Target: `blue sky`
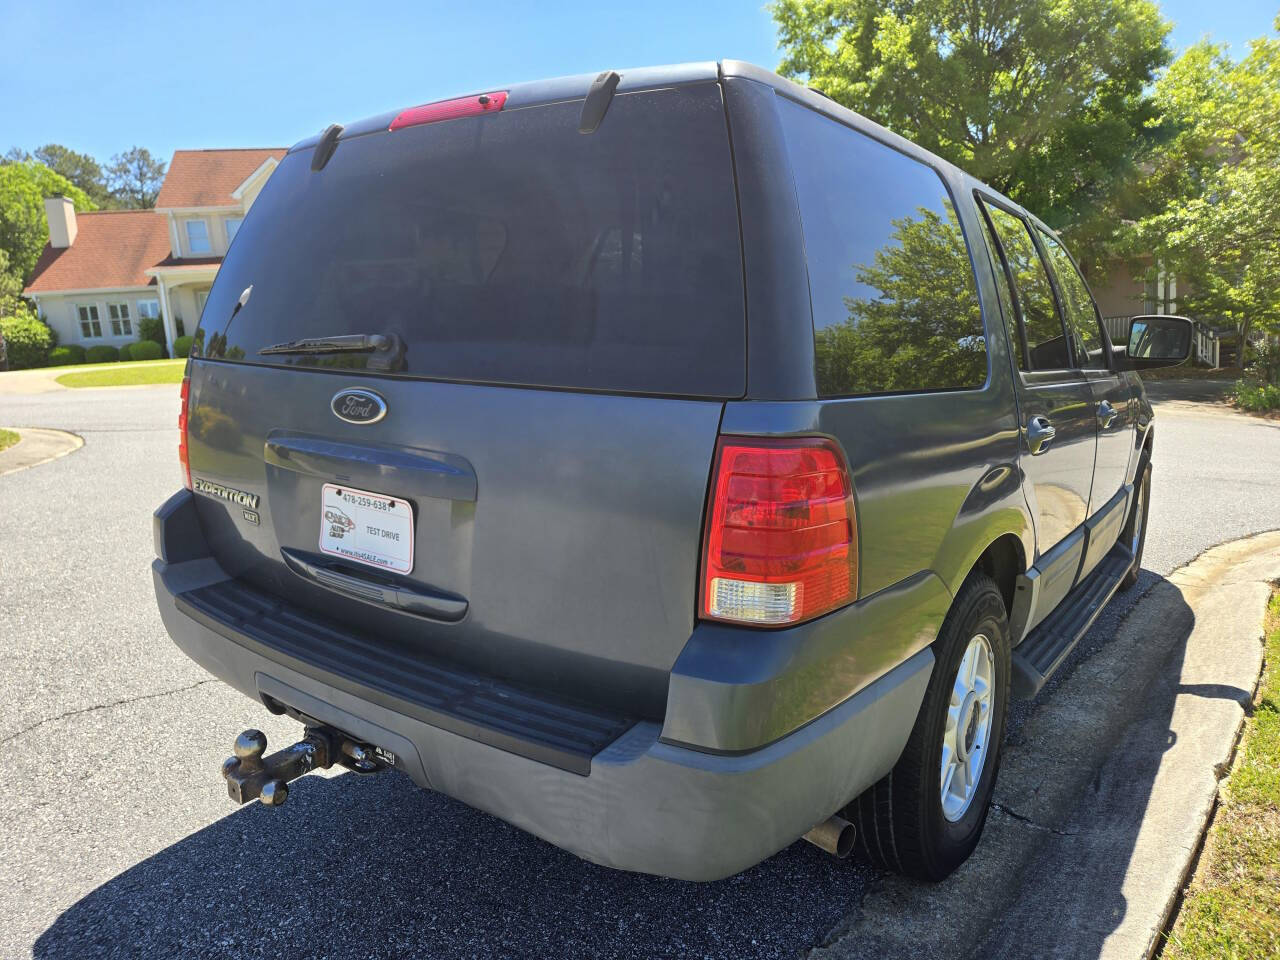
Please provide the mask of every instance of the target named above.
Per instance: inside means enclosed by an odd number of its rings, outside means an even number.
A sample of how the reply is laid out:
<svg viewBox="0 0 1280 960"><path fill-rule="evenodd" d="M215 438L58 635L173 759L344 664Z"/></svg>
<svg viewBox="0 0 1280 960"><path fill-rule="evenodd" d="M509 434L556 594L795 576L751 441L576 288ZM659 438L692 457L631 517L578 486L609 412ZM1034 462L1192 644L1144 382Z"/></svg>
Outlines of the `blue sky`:
<svg viewBox="0 0 1280 960"><path fill-rule="evenodd" d="M56 141L104 160L136 143L167 160L174 148L287 145L328 125L492 85L606 68L732 57L776 67L775 30L760 3L722 0L648 0L642 3L590 2L403 4L237 2L195 3L135 0L122 9L114 3L0 0L0 19L10 40L0 61L0 151ZM1180 48L1207 33L1242 50L1248 38L1269 31L1280 0L1165 0L1163 10L1175 22L1174 41Z"/></svg>

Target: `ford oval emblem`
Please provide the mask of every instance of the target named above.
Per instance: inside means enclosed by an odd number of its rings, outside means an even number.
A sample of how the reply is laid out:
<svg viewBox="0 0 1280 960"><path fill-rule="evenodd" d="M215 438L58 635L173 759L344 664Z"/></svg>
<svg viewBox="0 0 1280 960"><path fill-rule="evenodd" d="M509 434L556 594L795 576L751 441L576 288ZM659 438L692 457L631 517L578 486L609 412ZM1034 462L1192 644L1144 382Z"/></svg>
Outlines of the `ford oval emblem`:
<svg viewBox="0 0 1280 960"><path fill-rule="evenodd" d="M340 419L353 424L369 424L378 422L385 417L387 410L386 402L377 394L369 390L358 388L347 388L334 395L331 402L332 412Z"/></svg>

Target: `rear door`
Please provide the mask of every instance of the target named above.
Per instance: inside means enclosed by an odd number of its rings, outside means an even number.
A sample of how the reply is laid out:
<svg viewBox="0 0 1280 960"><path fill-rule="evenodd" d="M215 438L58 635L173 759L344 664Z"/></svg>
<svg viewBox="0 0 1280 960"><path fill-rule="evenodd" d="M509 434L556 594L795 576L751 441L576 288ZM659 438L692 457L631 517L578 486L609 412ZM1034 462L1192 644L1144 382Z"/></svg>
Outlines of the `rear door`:
<svg viewBox="0 0 1280 960"><path fill-rule="evenodd" d="M1036 618L1042 618L1073 587L1083 552L1083 524L1087 516L1092 487L1097 434L1092 388L1084 373L1074 366L1072 348L1047 268L1034 241L1030 224L1020 214L985 196L980 198L993 248L1003 269L996 274L1002 297L1008 299L1018 323L1011 330L1023 441L1021 458L1025 488L1035 523L1038 555L1035 564L1042 577Z"/></svg>
<svg viewBox="0 0 1280 960"><path fill-rule="evenodd" d="M200 517L219 560L233 575L399 649L460 662L496 676L644 715L661 715L670 667L692 631L704 497L723 401L745 392L745 316L736 199L720 86L707 83L618 94L595 134L578 133L582 100L533 106L346 138L321 170L311 170L311 148L287 155L250 211L210 293L193 355L189 447ZM338 336L369 345L357 351L308 353L298 339Z"/></svg>
<svg viewBox="0 0 1280 960"><path fill-rule="evenodd" d="M1116 370L1099 312L1083 277L1064 246L1055 238L1041 229L1039 237L1053 268L1061 299L1065 306L1069 330L1073 341L1073 352L1090 385L1098 421L1099 435L1089 513L1091 517L1110 503L1125 484L1130 456L1132 451L1135 422L1131 391L1123 375Z"/></svg>

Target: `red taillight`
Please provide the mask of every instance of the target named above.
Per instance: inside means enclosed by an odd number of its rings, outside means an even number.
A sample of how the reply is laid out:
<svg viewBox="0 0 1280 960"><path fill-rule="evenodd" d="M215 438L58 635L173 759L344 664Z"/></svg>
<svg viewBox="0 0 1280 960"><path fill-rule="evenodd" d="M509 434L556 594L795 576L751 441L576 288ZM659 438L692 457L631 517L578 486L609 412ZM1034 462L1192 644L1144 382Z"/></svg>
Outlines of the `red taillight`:
<svg viewBox="0 0 1280 960"><path fill-rule="evenodd" d="M180 395L180 410L178 418L178 425L180 436L178 451L180 463L183 471L184 485L188 490L192 489L191 474L190 470L187 438L188 434L188 414L190 383L190 378L184 376L181 384Z"/></svg>
<svg viewBox="0 0 1280 960"><path fill-rule="evenodd" d="M402 111L391 123L388 130L392 131L411 126L501 111L507 98L507 91L494 92L422 105Z"/></svg>
<svg viewBox="0 0 1280 960"><path fill-rule="evenodd" d="M761 625L787 625L814 618L856 599L858 566L856 518L850 480L843 456L833 442L824 438L789 438L777 439L722 437L717 445L703 553L700 608L703 618Z"/></svg>

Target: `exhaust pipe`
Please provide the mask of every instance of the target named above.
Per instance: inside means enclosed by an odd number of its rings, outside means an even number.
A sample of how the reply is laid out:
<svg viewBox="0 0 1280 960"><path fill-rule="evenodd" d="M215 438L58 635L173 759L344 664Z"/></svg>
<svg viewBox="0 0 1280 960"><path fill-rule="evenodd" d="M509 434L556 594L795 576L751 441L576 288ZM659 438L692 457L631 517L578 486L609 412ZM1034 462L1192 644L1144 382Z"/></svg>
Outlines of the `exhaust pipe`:
<svg viewBox="0 0 1280 960"><path fill-rule="evenodd" d="M854 826L850 822L839 816L832 816L803 835L803 839L840 859L847 857L852 850L856 834Z"/></svg>

